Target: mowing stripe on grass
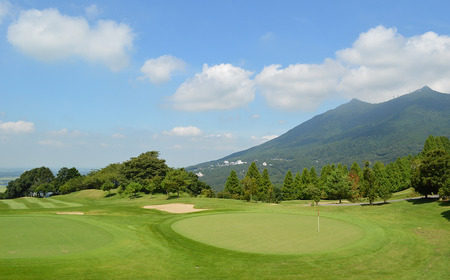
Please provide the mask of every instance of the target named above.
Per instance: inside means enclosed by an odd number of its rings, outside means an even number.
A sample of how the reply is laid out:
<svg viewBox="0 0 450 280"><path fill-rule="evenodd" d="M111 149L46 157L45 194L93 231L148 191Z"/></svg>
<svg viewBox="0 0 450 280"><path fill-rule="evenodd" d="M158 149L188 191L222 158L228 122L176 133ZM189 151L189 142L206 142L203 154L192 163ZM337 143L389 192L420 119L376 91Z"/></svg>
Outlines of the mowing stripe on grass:
<svg viewBox="0 0 450 280"><path fill-rule="evenodd" d="M8 205L10 209L28 209L28 208L24 203L18 202L15 200L0 200L0 203L4 203Z"/></svg>
<svg viewBox="0 0 450 280"><path fill-rule="evenodd" d="M27 197L23 198L20 198L27 202L32 203L38 206L38 207L45 208L56 208L57 206L55 204L47 202L48 201L43 202L45 201L41 198ZM34 208L36 207L31 207Z"/></svg>
<svg viewBox="0 0 450 280"><path fill-rule="evenodd" d="M50 202L54 204L58 207L78 207L83 206L83 205L79 203L75 203L67 202L55 199L49 198L45 198L45 202L46 201Z"/></svg>

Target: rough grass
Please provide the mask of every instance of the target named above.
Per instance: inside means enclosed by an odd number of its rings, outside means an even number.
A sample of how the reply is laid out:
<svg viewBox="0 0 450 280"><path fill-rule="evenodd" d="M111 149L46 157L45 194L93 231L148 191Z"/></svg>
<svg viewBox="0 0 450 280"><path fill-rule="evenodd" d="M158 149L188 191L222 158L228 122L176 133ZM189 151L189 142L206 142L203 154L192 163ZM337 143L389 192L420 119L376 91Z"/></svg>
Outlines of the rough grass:
<svg viewBox="0 0 450 280"><path fill-rule="evenodd" d="M309 279L313 278L326 279L446 279L450 272L448 261L450 257L450 204L431 200L405 201L376 206L328 207L311 207L298 203L284 203L276 205L240 201L183 197L167 200L165 196L143 196L137 199L121 198L117 195L105 197L106 192L84 192L51 198L57 201L83 205L64 208L64 211L84 211L84 216L55 215L58 209L41 207L35 203L29 203L35 208L21 209L11 209L1 200L0 207L0 220L5 221L0 228L0 236L5 236L6 229L18 219L37 219L33 235L26 238L29 242L45 244L55 248L69 242L61 237L56 229L52 230L56 238L62 238L56 244L40 236L39 232L45 232L45 227L39 221L45 219L62 221L71 230L66 232L66 239L71 237L79 243L90 236L91 231L107 232L109 237L99 237L94 240L111 239L101 246L68 254L54 253L50 255L38 254L27 257L5 257L1 258L0 274L2 279ZM282 254L256 254L223 249L184 237L172 229L173 224L180 223L186 218L211 217L225 215L264 213L285 216L308 216L316 218L320 208L321 228L326 226L325 221L340 221L353 224L365 231L364 237L348 246L317 252L290 255ZM204 213L176 214L143 209L143 205L171 203L194 203L196 208L213 209ZM8 240L1 240L0 251L10 242L21 243L20 233L27 230L25 224L23 229L15 229L15 234L8 234ZM83 234L76 236L76 228L87 225ZM17 203L22 200L10 200Z"/></svg>

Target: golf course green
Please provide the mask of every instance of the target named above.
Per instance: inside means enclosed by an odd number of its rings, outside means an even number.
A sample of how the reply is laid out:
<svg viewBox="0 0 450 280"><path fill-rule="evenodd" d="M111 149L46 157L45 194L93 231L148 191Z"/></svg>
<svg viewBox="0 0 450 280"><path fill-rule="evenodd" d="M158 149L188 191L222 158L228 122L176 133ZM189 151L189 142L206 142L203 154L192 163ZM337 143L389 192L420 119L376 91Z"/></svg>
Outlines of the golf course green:
<svg viewBox="0 0 450 280"><path fill-rule="evenodd" d="M347 246L354 245L365 235L364 229L353 224L336 219L322 217L322 225L320 229L320 222L317 216L269 213L247 213L242 213L206 215L185 219L174 223L172 227L175 231L191 239L207 244L227 249L245 252L269 254L299 254L329 251Z"/></svg>
<svg viewBox="0 0 450 280"><path fill-rule="evenodd" d="M275 205L226 199L181 197L170 199L163 195L144 195L134 199L96 190L86 190L75 193L41 199L35 198L0 200L0 279L312 279L446 279L450 273L450 203L430 199L422 199L396 202L374 206L310 206L308 201L290 201ZM143 207L163 205L167 207L171 205L191 204L196 209L207 209L199 212L172 213L156 209L147 209ZM317 215L320 209L320 232L317 231Z"/></svg>

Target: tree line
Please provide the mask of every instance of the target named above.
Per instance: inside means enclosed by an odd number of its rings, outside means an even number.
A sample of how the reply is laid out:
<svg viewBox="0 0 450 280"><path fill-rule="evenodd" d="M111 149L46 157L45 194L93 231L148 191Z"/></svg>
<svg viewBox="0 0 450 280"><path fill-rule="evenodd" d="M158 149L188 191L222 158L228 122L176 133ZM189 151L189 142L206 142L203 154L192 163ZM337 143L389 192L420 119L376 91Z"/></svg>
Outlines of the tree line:
<svg viewBox="0 0 450 280"><path fill-rule="evenodd" d="M277 203L284 200L312 200L317 204L321 199L346 200L356 202L365 199L372 203L379 197L386 202L393 193L413 187L416 192L425 196L438 194L445 198L450 197L450 142L447 137L430 135L426 140L422 152L415 156L402 157L386 165L380 162L371 163L365 161L362 168L356 161L350 167L340 164L330 164L323 166L319 174L313 166L295 174L288 170L281 186L272 185L267 168L261 174L255 162L251 163L244 178L240 180L235 170L231 171L224 185L224 190L216 194L209 185L199 180L197 175L182 168L178 169L168 167L157 151L149 151L122 163L115 163L98 170L93 170L86 175L81 175L76 168L62 167L55 176L47 166L26 171L17 179L9 182L4 193L0 193L0 198L15 198L27 196L44 197L50 195L65 194L86 189L100 189L110 193L114 189L121 196L137 197L139 193L154 194L158 193L175 194L179 197L181 192L185 192L192 196L199 196L259 201Z"/></svg>
<svg viewBox="0 0 450 280"><path fill-rule="evenodd" d="M450 142L448 138L441 136L435 137L431 135L426 139L422 152L415 156L402 157L391 163L386 165L378 161L372 165L366 160L362 168L356 161L351 166L330 164L323 166L319 175L313 166L311 169L304 168L302 172L298 172L294 175L289 169L281 186L275 186L271 183L267 168L260 173L255 162L251 163L244 178L239 180L236 171L232 170L226 181L223 191L216 195L221 198L243 199L248 201L253 200L267 202L279 202L283 200L313 200L316 204L322 199L335 199L341 201L345 199L354 202L366 199L372 204L376 198L381 198L385 202L391 197L393 193L413 187L417 193L427 196L433 194L438 194L442 197L450 197Z"/></svg>
<svg viewBox="0 0 450 280"><path fill-rule="evenodd" d="M210 186L199 180L197 174L180 169L170 168L166 165L165 160L159 158L159 152L155 151L149 151L122 163L115 163L98 170L93 170L83 177L75 167L69 168L65 167L61 168L55 176L48 167L35 168L24 172L20 177L13 181L9 182L4 193L0 193L0 198L15 198L27 196L45 197L49 195L66 194L86 189L100 189L109 192L115 188L117 193L122 196L126 195L131 197L135 197L142 192L148 194L165 193L168 195L172 193L180 195L180 192L186 192L193 196L203 194L207 196L214 196Z"/></svg>

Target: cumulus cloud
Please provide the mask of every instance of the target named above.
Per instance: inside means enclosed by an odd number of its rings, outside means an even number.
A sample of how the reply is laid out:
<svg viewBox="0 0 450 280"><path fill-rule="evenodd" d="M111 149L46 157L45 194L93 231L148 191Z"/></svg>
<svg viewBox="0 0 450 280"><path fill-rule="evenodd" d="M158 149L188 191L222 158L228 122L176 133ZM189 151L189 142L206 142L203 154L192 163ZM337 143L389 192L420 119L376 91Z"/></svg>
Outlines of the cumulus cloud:
<svg viewBox="0 0 450 280"><path fill-rule="evenodd" d="M23 121L11 122L4 122L0 121L0 133L4 133L8 134L13 133L11 134L22 133L26 133L33 132L34 130L34 123L30 122Z"/></svg>
<svg viewBox="0 0 450 280"><path fill-rule="evenodd" d="M296 64L283 68L279 65L268 65L255 78L259 91L265 98L270 106L283 110L313 110L328 98L338 96L346 98L357 98L369 102L382 102L398 95L405 94L427 85L436 90L444 92L450 92L450 43L450 37L430 32L420 35L407 38L398 33L396 29L379 26L360 34L359 38L353 43L352 47L337 51L335 59L327 58L320 64Z"/></svg>
<svg viewBox="0 0 450 280"><path fill-rule="evenodd" d="M342 80L338 86L340 91L348 97L356 97L366 101L377 102L384 101L398 94L404 94L426 85L436 90L446 92L450 91L450 54L450 37L430 32L420 35L407 38L398 33L395 28L386 28L381 25L360 35L351 48L345 49L337 52L337 59L348 68L348 72L343 76Z"/></svg>
<svg viewBox="0 0 450 280"><path fill-rule="evenodd" d="M46 61L52 61L72 57L77 57L92 62L99 62L105 65L114 71L120 70L128 65L129 59L129 52L132 48L133 44L134 34L128 25L108 20L101 20L97 22L95 26L90 26L86 19L79 17L74 17L63 15L56 9L49 9L39 10L33 9L22 12L17 20L9 26L7 35L8 41L22 52L39 60Z"/></svg>
<svg viewBox="0 0 450 280"><path fill-rule="evenodd" d="M253 73L229 64L222 64L209 67L205 64L201 73L197 73L194 77L188 80L181 85L170 99L173 104L173 108L178 110L191 111L228 110L244 106L255 99L255 84L251 77Z"/></svg>
<svg viewBox="0 0 450 280"><path fill-rule="evenodd" d="M281 69L281 65L274 65L266 66L256 77L256 81L261 94L264 96L270 106L283 110L314 110L331 92L335 91L339 78L345 70L340 64L335 61L330 59L326 59L323 64L317 65L301 64L289 65L287 68Z"/></svg>
<svg viewBox="0 0 450 280"><path fill-rule="evenodd" d="M153 83L157 84L164 83L170 80L171 77L174 72L184 70L185 66L185 62L182 60L171 55L164 55L157 58L150 59L145 61L144 65L142 66L140 70L145 76L147 78Z"/></svg>
<svg viewBox="0 0 450 280"><path fill-rule="evenodd" d="M9 1L4 0L0 0L0 24L1 24L4 18L10 13L12 5L11 5Z"/></svg>
<svg viewBox="0 0 450 280"><path fill-rule="evenodd" d="M188 126L186 127L174 127L172 130L163 132L163 133L167 135L184 136L198 136L202 134L203 133L202 130L196 127L192 126Z"/></svg>

